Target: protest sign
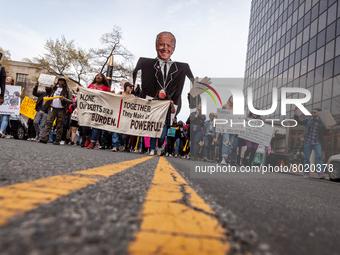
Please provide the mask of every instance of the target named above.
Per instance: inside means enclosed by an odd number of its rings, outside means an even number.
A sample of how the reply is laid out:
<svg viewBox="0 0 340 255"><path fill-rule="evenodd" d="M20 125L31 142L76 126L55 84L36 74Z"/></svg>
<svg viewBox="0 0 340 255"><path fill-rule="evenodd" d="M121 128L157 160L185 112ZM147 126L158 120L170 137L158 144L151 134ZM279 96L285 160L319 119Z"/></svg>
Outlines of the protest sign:
<svg viewBox="0 0 340 255"><path fill-rule="evenodd" d="M270 146L270 143L274 129L275 128L271 126L273 125L266 124L262 121L258 119L252 119L248 118L246 122L245 133L239 134L238 137L248 140L255 143L260 144L258 145Z"/></svg>
<svg viewBox="0 0 340 255"><path fill-rule="evenodd" d="M78 95L78 120L80 126L88 126L109 131L139 136L156 137L160 137L162 132L166 116L170 105L170 101L149 101L145 99L137 98L134 95L126 96L114 94L110 92L106 92L80 87Z"/></svg>
<svg viewBox="0 0 340 255"><path fill-rule="evenodd" d="M217 109L217 119L221 120L225 120L225 124L220 124L224 122L222 121L216 122L216 132L219 133L240 134L245 132L245 126L244 124L245 116L241 115L233 115L233 111L232 110L220 109L221 108ZM234 124L236 123L241 123L239 124Z"/></svg>
<svg viewBox="0 0 340 255"><path fill-rule="evenodd" d="M79 109L75 108L72 113L71 116L71 120L78 121L78 110Z"/></svg>
<svg viewBox="0 0 340 255"><path fill-rule="evenodd" d="M21 100L20 96L21 86L18 86L6 85L5 90L4 98L4 102L0 107L0 114L10 115L11 114L19 115L20 109L20 104Z"/></svg>
<svg viewBox="0 0 340 255"><path fill-rule="evenodd" d="M25 97L22 102L20 106L20 114L21 114L28 117L32 119L34 119L36 112L35 108L36 104L36 101L26 96Z"/></svg>
<svg viewBox="0 0 340 255"><path fill-rule="evenodd" d="M321 120L326 127L328 125L333 126L337 124L335 120L329 110L325 110L318 112L319 115Z"/></svg>
<svg viewBox="0 0 340 255"><path fill-rule="evenodd" d="M50 86L55 84L55 80L56 76L52 75L42 74L41 73L38 80L39 84L39 85L44 86Z"/></svg>

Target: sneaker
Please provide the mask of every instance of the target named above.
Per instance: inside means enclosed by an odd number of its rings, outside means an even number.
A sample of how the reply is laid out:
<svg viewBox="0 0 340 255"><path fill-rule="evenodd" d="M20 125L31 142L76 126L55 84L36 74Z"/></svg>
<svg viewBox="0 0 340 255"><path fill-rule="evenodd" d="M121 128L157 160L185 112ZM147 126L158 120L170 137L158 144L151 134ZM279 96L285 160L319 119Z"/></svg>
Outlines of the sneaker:
<svg viewBox="0 0 340 255"><path fill-rule="evenodd" d="M1 130L0 132L0 138L4 138L5 136L5 135Z"/></svg>
<svg viewBox="0 0 340 255"><path fill-rule="evenodd" d="M310 178L310 174L305 174L304 173L303 178Z"/></svg>
<svg viewBox="0 0 340 255"><path fill-rule="evenodd" d="M138 150L136 149L132 152L137 153L138 153Z"/></svg>
<svg viewBox="0 0 340 255"><path fill-rule="evenodd" d="M203 160L204 162L208 161L207 157L204 157Z"/></svg>
<svg viewBox="0 0 340 255"><path fill-rule="evenodd" d="M86 147L89 149L94 149L95 143L94 142L90 142L90 144Z"/></svg>
<svg viewBox="0 0 340 255"><path fill-rule="evenodd" d="M185 159L186 159L186 155L184 155L180 158Z"/></svg>
<svg viewBox="0 0 340 255"><path fill-rule="evenodd" d="M149 155L151 156L155 155L155 151L153 150L151 150Z"/></svg>
<svg viewBox="0 0 340 255"><path fill-rule="evenodd" d="M123 152L124 150L124 146L120 146L119 149L119 151Z"/></svg>
<svg viewBox="0 0 340 255"><path fill-rule="evenodd" d="M112 152L117 152L117 148L115 146L112 150Z"/></svg>
<svg viewBox="0 0 340 255"><path fill-rule="evenodd" d="M69 145L75 145L74 142L70 142Z"/></svg>
<svg viewBox="0 0 340 255"><path fill-rule="evenodd" d="M65 145L65 141L60 141L60 145Z"/></svg>
<svg viewBox="0 0 340 255"><path fill-rule="evenodd" d="M162 151L161 148L158 148L157 151L157 156L161 156L162 155Z"/></svg>
<svg viewBox="0 0 340 255"><path fill-rule="evenodd" d="M173 155L171 154L169 154L169 157L173 157Z"/></svg>
<svg viewBox="0 0 340 255"><path fill-rule="evenodd" d="M87 139L84 145L84 147L88 147L90 143L90 140Z"/></svg>
<svg viewBox="0 0 340 255"><path fill-rule="evenodd" d="M169 157L169 153L168 152L164 155L167 157Z"/></svg>
<svg viewBox="0 0 340 255"><path fill-rule="evenodd" d="M325 179L325 175L322 173L321 172L318 176L318 179Z"/></svg>
<svg viewBox="0 0 340 255"><path fill-rule="evenodd" d="M175 154L174 158L175 156L175 158L179 157L178 154Z"/></svg>
<svg viewBox="0 0 340 255"><path fill-rule="evenodd" d="M60 145L60 142L56 141L52 144L55 145Z"/></svg>
<svg viewBox="0 0 340 255"><path fill-rule="evenodd" d="M190 160L190 156L188 154L187 159Z"/></svg>
<svg viewBox="0 0 340 255"><path fill-rule="evenodd" d="M40 139L39 142L42 143L47 144L47 139Z"/></svg>
<svg viewBox="0 0 340 255"><path fill-rule="evenodd" d="M226 161L224 159L221 161L221 165L227 165Z"/></svg>

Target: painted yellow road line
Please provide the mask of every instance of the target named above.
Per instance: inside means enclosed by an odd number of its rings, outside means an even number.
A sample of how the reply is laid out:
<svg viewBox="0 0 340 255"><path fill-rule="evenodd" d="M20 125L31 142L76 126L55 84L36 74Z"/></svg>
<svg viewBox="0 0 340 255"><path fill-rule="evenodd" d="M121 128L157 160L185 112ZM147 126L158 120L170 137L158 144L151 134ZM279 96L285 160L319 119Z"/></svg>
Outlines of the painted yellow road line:
<svg viewBox="0 0 340 255"><path fill-rule="evenodd" d="M226 230L221 226L215 217L215 212L198 195L177 172L162 156L157 166L151 186L146 196L142 211L140 216L142 220L140 231L134 234L135 240L129 244L128 250L130 254L221 254L225 254L230 248L230 244L224 234Z"/></svg>
<svg viewBox="0 0 340 255"><path fill-rule="evenodd" d="M59 175L27 182L10 185L0 188L0 225L5 225L12 216L17 215L21 215L30 210L37 208L40 204L52 202L62 196L67 195L79 189L85 188L89 185L98 182L105 177L109 177L126 169L150 159L151 157L145 157L100 167L74 172L71 174Z"/></svg>

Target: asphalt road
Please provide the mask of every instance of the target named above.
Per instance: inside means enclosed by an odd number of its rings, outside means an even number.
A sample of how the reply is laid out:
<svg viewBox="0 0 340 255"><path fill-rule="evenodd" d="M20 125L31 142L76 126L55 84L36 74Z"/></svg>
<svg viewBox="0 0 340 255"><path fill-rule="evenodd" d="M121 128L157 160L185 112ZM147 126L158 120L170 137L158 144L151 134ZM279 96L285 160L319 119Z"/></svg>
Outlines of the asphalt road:
<svg viewBox="0 0 340 255"><path fill-rule="evenodd" d="M207 240L219 242L214 247L224 247L228 254L245 254L249 252L255 254L340 254L340 183L333 183L327 180L305 179L295 175L274 173L263 176L256 176L249 174L237 174L215 178L190 178L190 167L201 163L182 159L166 158L179 175L175 175L170 168L171 181L159 175L167 167L159 163L159 157L148 158L144 155L137 154L85 149L78 146L61 146L9 139L0 139L0 254L122 254L128 254L132 251L131 246L143 227L149 197L154 195L161 197L151 201L151 205L155 204L157 209L164 205L169 206L165 213L159 212L160 219L152 233L155 238L146 242L146 246L151 246L164 236L177 238L177 243L188 243L188 255L195 245L187 240L201 240L201 254L216 254L205 252L202 248ZM196 234L177 233L165 234L157 229L161 223L169 223L171 228L172 217L169 213L175 203L190 209L182 211L175 217L179 218L190 212L197 221L195 224L207 227L199 221L213 222L225 237L215 237ZM161 250L159 246L153 254L177 254L175 248ZM168 204L164 202L177 194L181 197ZM170 191L162 198L162 190ZM19 192L26 192L33 195L29 197ZM151 194L151 187L159 189ZM45 194L53 194L46 199ZM35 184L37 180L45 183ZM195 192L198 196L194 202ZM158 181L163 181L163 187ZM58 183L61 179L65 182Z"/></svg>

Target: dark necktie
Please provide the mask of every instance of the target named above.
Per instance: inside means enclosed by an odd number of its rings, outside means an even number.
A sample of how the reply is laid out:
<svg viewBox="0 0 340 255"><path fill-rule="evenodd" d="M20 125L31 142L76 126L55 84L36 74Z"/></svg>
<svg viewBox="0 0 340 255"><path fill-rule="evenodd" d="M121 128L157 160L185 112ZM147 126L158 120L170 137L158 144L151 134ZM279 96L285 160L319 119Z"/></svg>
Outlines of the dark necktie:
<svg viewBox="0 0 340 255"><path fill-rule="evenodd" d="M164 85L166 83L167 73L167 63L168 62L164 61L164 76L163 74L164 81Z"/></svg>

